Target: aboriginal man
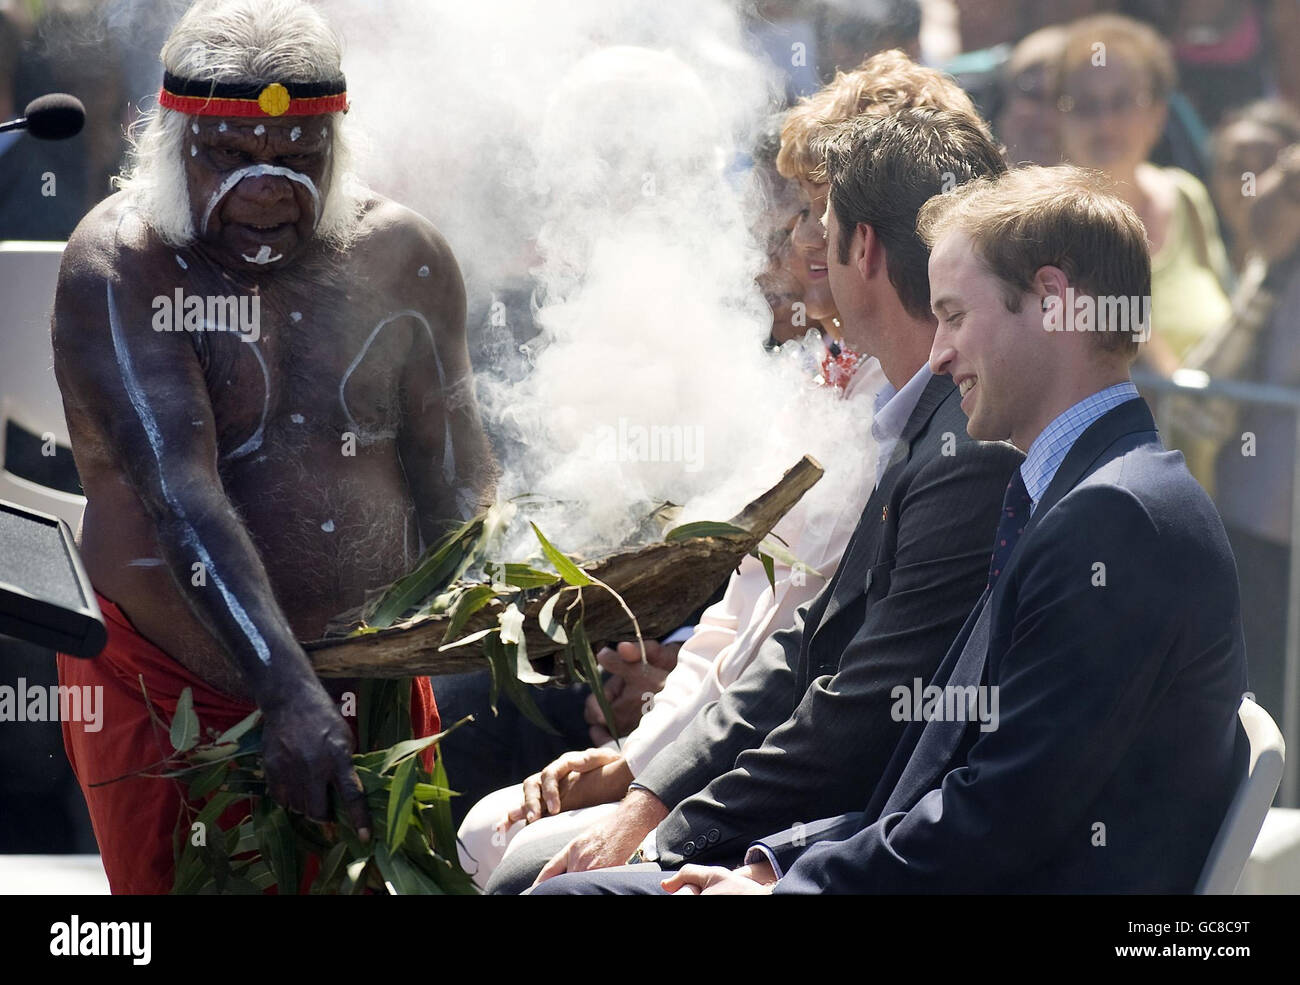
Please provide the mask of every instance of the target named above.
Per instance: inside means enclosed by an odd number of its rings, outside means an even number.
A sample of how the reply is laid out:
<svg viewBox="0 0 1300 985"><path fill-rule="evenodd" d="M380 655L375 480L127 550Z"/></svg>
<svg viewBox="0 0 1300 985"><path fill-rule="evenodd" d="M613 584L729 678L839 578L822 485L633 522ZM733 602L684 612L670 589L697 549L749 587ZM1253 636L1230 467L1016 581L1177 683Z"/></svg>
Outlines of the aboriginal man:
<svg viewBox="0 0 1300 985"><path fill-rule="evenodd" d="M181 794L171 781L141 778L97 785L154 764L171 750L152 714L167 722L184 687L191 688L201 728L225 729L257 707L263 712L263 752L269 790L284 806L326 820L335 796L359 830L370 826L350 756L355 740L339 698L355 685L340 681L327 693L299 641L318 638L331 618L410 569L424 547L490 497L494 467L473 399L464 335L465 289L449 247L426 219L363 188L350 174L340 42L319 14L301 0L200 0L183 17L163 47L164 85L121 190L89 213L69 240L60 274L53 324L55 366L87 504L81 532L81 552L109 626L109 646L95 662L59 656L61 684L103 685L104 727L96 734L65 725L67 750L84 792L114 892L156 892L170 889ZM418 735L439 727L428 680L413 684L411 725Z"/></svg>

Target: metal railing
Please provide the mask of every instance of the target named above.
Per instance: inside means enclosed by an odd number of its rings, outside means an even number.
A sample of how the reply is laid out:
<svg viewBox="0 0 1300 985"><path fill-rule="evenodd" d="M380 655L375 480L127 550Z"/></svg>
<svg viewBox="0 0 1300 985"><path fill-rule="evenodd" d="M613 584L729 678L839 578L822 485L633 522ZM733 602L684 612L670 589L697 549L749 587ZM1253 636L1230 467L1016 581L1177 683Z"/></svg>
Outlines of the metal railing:
<svg viewBox="0 0 1300 985"><path fill-rule="evenodd" d="M1167 433L1164 397L1175 394L1201 400L1222 399L1243 406L1268 407L1290 411L1295 415L1295 455L1292 474L1290 547L1286 617L1282 708L1268 710L1278 721L1287 749L1278 802L1280 806L1297 807L1300 794L1300 390L1276 385L1226 380L1212 380L1203 373L1179 370L1172 379L1134 372L1134 381L1144 392L1160 394L1153 411L1161 431Z"/></svg>

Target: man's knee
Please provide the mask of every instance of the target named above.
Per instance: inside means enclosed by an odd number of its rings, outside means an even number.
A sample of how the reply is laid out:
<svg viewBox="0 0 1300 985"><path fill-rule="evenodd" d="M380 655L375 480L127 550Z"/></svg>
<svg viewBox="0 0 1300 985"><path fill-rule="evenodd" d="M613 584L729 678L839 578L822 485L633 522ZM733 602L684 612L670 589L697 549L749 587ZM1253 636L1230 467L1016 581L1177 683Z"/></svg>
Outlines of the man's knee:
<svg viewBox="0 0 1300 985"><path fill-rule="evenodd" d="M657 865L644 863L632 866L624 866L578 873L567 873L548 880L530 891L529 895L667 895L660 884L665 875Z"/></svg>
<svg viewBox="0 0 1300 985"><path fill-rule="evenodd" d="M571 837L571 832L563 832L554 837L533 839L514 846L508 851L487 882L485 893L497 895L517 895L527 890L550 859L567 845Z"/></svg>

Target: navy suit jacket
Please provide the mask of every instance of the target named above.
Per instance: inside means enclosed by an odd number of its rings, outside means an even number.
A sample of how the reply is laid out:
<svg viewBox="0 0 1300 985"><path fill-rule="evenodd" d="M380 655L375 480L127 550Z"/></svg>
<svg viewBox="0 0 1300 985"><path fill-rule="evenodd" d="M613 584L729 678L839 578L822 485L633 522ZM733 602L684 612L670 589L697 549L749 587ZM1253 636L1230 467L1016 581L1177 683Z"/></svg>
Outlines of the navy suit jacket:
<svg viewBox="0 0 1300 985"><path fill-rule="evenodd" d="M937 671L933 683L998 688L999 727L987 732L972 722L914 722L907 727L865 811L792 828L762 841L785 871L776 892L1191 892L1245 763L1236 711L1247 682L1236 571L1219 516L1176 452L1164 451L1145 401L1134 399L1108 411L1078 438L1052 480L994 588L983 597Z"/></svg>

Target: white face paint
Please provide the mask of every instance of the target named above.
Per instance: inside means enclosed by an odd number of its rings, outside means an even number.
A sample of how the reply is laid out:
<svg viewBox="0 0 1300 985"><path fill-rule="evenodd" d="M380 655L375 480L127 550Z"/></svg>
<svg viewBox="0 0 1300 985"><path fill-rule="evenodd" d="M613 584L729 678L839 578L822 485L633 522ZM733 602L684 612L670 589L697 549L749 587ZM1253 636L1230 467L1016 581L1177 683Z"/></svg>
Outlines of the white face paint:
<svg viewBox="0 0 1300 985"><path fill-rule="evenodd" d="M300 127L294 126L290 133L290 140L296 142L301 137L302 131Z"/></svg>
<svg viewBox="0 0 1300 985"><path fill-rule="evenodd" d="M263 665L270 664L269 647L235 595L229 589L186 514L183 505L170 491L162 464L163 439L156 417L136 376L132 357L125 343L111 280L106 282L107 300L111 337L127 394L149 442L158 470L159 487L164 499L180 523L183 541L199 558L234 619L249 641Z"/></svg>
<svg viewBox="0 0 1300 985"><path fill-rule="evenodd" d="M272 256L270 247L266 245L262 245L255 256L241 255L244 260L251 263L262 265L275 262L283 258L283 254L276 254Z"/></svg>
<svg viewBox="0 0 1300 985"><path fill-rule="evenodd" d="M420 278L427 278L430 274L430 268L426 265L420 267L417 273Z"/></svg>
<svg viewBox="0 0 1300 985"><path fill-rule="evenodd" d="M314 225L319 223L321 212L321 201L319 193L315 185L309 177L287 168L263 164L257 164L240 169L228 175L212 196L204 211L200 226L201 233L206 234L212 213L224 198L238 183L246 178L267 175L284 177L306 187L312 197L314 208Z"/></svg>

